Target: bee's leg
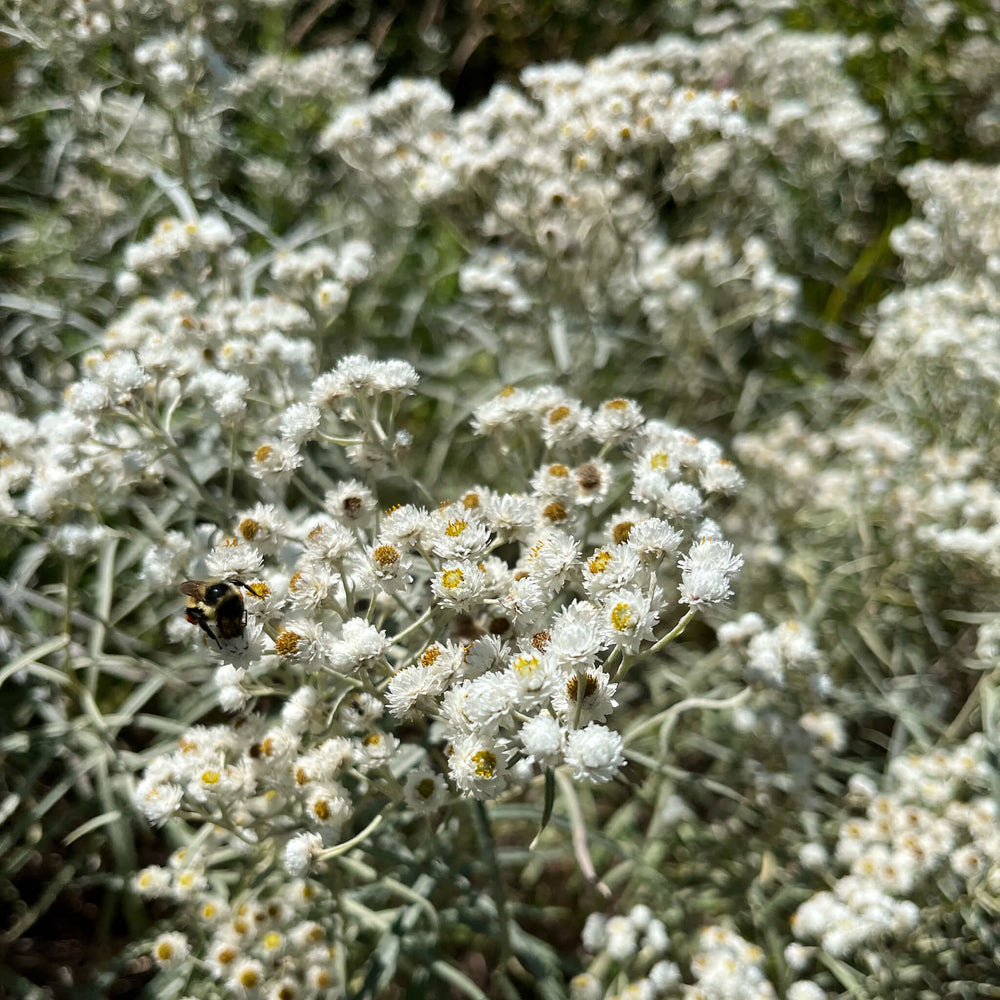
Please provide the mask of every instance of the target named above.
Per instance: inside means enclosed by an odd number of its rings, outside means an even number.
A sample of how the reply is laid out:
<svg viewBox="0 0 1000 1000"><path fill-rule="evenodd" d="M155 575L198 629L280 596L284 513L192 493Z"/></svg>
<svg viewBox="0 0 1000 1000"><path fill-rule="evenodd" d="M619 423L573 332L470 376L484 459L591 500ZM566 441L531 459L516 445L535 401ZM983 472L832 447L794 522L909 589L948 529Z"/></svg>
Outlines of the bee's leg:
<svg viewBox="0 0 1000 1000"><path fill-rule="evenodd" d="M221 644L217 636L205 620L198 620L197 623L200 628L212 639L220 650L222 649Z"/></svg>

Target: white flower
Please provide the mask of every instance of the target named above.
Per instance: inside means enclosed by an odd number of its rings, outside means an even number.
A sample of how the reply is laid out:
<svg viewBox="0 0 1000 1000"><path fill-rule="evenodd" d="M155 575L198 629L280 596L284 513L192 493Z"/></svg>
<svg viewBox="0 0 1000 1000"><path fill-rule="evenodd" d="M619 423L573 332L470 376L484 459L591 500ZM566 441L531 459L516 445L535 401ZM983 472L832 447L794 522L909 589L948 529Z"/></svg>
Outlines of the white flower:
<svg viewBox="0 0 1000 1000"><path fill-rule="evenodd" d="M463 611L471 610L485 598L486 575L476 564L463 560L445 564L445 566L431 578L432 591L442 607Z"/></svg>
<svg viewBox="0 0 1000 1000"><path fill-rule="evenodd" d="M154 865L142 869L136 874L133 880L133 886L140 895L147 898L157 898L169 895L172 881L168 870L160 866Z"/></svg>
<svg viewBox="0 0 1000 1000"><path fill-rule="evenodd" d="M610 682L608 675L597 666L581 673L563 673L561 681L552 699L553 710L568 724L575 724L579 714L580 723L603 722L618 704L613 696L617 688L616 684Z"/></svg>
<svg viewBox="0 0 1000 1000"><path fill-rule="evenodd" d="M296 690L286 702L282 709L281 714L283 725L292 733L302 732L308 725L319 699L318 693L312 686L303 686Z"/></svg>
<svg viewBox="0 0 1000 1000"><path fill-rule="evenodd" d="M360 770L365 771L377 768L387 764L399 746L399 740L392 734L373 729L366 733L362 738L355 755L356 762Z"/></svg>
<svg viewBox="0 0 1000 1000"><path fill-rule="evenodd" d="M454 782L463 795L481 800L494 798L502 792L506 786L507 757L502 745L494 739L475 734L461 736L454 740L449 761L449 771Z"/></svg>
<svg viewBox="0 0 1000 1000"><path fill-rule="evenodd" d="M216 669L215 676L215 682L219 692L219 704L223 711L230 712L238 711L244 707L249 697L249 693L244 683L246 672L245 668L238 668L228 664L223 664Z"/></svg>
<svg viewBox="0 0 1000 1000"><path fill-rule="evenodd" d="M632 525L629 531L626 545L638 552L642 563L676 555L684 534L670 525L668 521L653 517L645 517Z"/></svg>
<svg viewBox="0 0 1000 1000"><path fill-rule="evenodd" d="M659 619L659 608L664 600L660 588L654 588L652 595L636 589L627 589L609 594L601 601L602 629L607 644L618 644L627 652L636 653L643 643L654 639L654 628Z"/></svg>
<svg viewBox="0 0 1000 1000"><path fill-rule="evenodd" d="M599 600L614 592L642 584L647 576L646 571L641 568L639 554L635 549L627 545L617 545L612 548L595 550L585 564L583 574L585 588L589 597L593 600Z"/></svg>
<svg viewBox="0 0 1000 1000"><path fill-rule="evenodd" d="M335 519L348 526L368 524L377 506L376 501L371 491L357 480L350 480L327 492L324 497L324 507Z"/></svg>
<svg viewBox="0 0 1000 1000"><path fill-rule="evenodd" d="M383 660L390 643L384 632L360 618L352 618L345 622L342 629L342 635L331 654L331 665L341 673L369 667Z"/></svg>
<svg viewBox="0 0 1000 1000"><path fill-rule="evenodd" d="M284 866L286 871L294 877L301 877L308 872L315 858L323 848L322 836L315 832L301 832L292 837L285 845L284 856Z"/></svg>
<svg viewBox="0 0 1000 1000"><path fill-rule="evenodd" d="M539 515L539 501L534 497L512 494L489 496L483 506L483 515L492 529L505 539L528 540Z"/></svg>
<svg viewBox="0 0 1000 1000"><path fill-rule="evenodd" d="M533 493L544 503L555 501L569 502L575 497L577 489L575 480L569 467L560 463L554 463L540 468L532 475L530 484Z"/></svg>
<svg viewBox="0 0 1000 1000"><path fill-rule="evenodd" d="M573 777L577 780L601 783L611 781L625 762L622 750L622 740L619 734L598 723L591 723L583 729L571 731L568 735L565 757L566 763L573 769Z"/></svg>
<svg viewBox="0 0 1000 1000"><path fill-rule="evenodd" d="M535 542L523 563L523 567L544 590L554 593L563 586L567 577L577 564L580 551L579 542L572 536L559 530L551 530Z"/></svg>
<svg viewBox="0 0 1000 1000"><path fill-rule="evenodd" d="M482 734L496 734L499 730L508 728L511 722L515 704L516 689L511 676L505 672L487 672L472 680L467 690L465 702L465 714L473 730Z"/></svg>
<svg viewBox="0 0 1000 1000"><path fill-rule="evenodd" d="M332 782L315 782L308 786L308 793L305 805L305 815L315 825L337 829L351 817L351 800L340 786Z"/></svg>
<svg viewBox="0 0 1000 1000"><path fill-rule="evenodd" d="M298 446L312 438L320 423L321 414L317 407L309 403L295 403L288 407L282 415L279 425L279 433L282 439L290 442Z"/></svg>
<svg viewBox="0 0 1000 1000"><path fill-rule="evenodd" d="M576 672L587 670L592 666L603 644L600 626L599 610L588 602L574 601L554 617L550 630L550 641L545 653L561 670Z"/></svg>
<svg viewBox="0 0 1000 1000"><path fill-rule="evenodd" d="M592 437L601 444L621 444L630 441L643 424L643 416L637 404L632 400L618 398L606 402L600 406L594 415L590 432Z"/></svg>
<svg viewBox="0 0 1000 1000"><path fill-rule="evenodd" d="M566 732L556 719L548 715L539 715L530 719L521 726L518 736L527 759L542 769L552 768L558 765L561 761L566 739Z"/></svg>
<svg viewBox="0 0 1000 1000"><path fill-rule="evenodd" d="M433 667L420 664L416 664L402 669L394 674L387 689L386 702L390 712L396 719L402 719L417 706L421 699L427 700L441 694L447 681L447 677Z"/></svg>
<svg viewBox="0 0 1000 1000"><path fill-rule="evenodd" d="M581 936L581 940L585 950L594 956L603 951L607 940L607 919L602 913L592 912L587 916Z"/></svg>
<svg viewBox="0 0 1000 1000"><path fill-rule="evenodd" d="M172 782L156 781L148 777L140 781L135 790L134 799L137 806L154 826L161 825L180 808L183 797L183 790L179 785Z"/></svg>
<svg viewBox="0 0 1000 1000"><path fill-rule="evenodd" d="M731 543L703 536L681 560L682 581L678 588L681 595L680 602L695 607L721 602L731 596L730 578L742 567L743 557L735 553Z"/></svg>
<svg viewBox="0 0 1000 1000"><path fill-rule="evenodd" d="M457 514L448 520L439 517L433 521L425 536L425 542L430 548L434 555L446 560L469 560L478 561L485 553L491 541L491 534L487 525L470 517L465 517Z"/></svg>
<svg viewBox="0 0 1000 1000"><path fill-rule="evenodd" d="M409 772L404 783L403 790L404 800L408 806L420 815L426 815L434 812L448 802L450 796L448 787L443 777L425 766Z"/></svg>
<svg viewBox="0 0 1000 1000"><path fill-rule="evenodd" d="M155 939L151 952L153 958L159 967L169 969L181 965L190 953L190 946L187 938L184 934L177 932L166 932Z"/></svg>

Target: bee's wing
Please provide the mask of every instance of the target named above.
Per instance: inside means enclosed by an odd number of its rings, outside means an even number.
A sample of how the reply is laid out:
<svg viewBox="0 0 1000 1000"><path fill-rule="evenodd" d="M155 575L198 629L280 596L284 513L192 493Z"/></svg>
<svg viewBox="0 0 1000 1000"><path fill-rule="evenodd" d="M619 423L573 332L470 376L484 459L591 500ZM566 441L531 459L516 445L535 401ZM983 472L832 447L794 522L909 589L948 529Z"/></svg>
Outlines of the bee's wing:
<svg viewBox="0 0 1000 1000"><path fill-rule="evenodd" d="M203 592L203 582L190 580L182 583L179 587L179 591L185 595L194 598L199 598Z"/></svg>

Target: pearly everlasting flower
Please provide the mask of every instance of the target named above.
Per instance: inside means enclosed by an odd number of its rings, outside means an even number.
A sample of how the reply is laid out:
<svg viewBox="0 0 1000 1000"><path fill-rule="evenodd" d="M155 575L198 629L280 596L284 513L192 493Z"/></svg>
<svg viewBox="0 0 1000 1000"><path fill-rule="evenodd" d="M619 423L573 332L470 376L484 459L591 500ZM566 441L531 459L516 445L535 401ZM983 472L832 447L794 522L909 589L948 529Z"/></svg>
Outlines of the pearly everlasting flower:
<svg viewBox="0 0 1000 1000"><path fill-rule="evenodd" d="M539 513L538 506L539 502L536 498L511 494L503 494L489 497L483 507L483 514L490 527L503 539L514 539L525 542L531 535L537 522Z"/></svg>
<svg viewBox="0 0 1000 1000"><path fill-rule="evenodd" d="M643 423L642 413L637 404L631 400L619 398L604 402L594 413L590 431L592 438L602 444L622 444L631 441Z"/></svg>
<svg viewBox="0 0 1000 1000"><path fill-rule="evenodd" d="M423 702L429 705L430 700L442 694L448 677L432 667L416 664L404 668L395 673L390 682L387 693L387 706L391 714L398 719L403 718Z"/></svg>
<svg viewBox="0 0 1000 1000"><path fill-rule="evenodd" d="M399 747L399 740L392 734L373 729L367 732L362 738L355 756L356 763L362 771L376 768L386 765Z"/></svg>
<svg viewBox="0 0 1000 1000"><path fill-rule="evenodd" d="M289 839L285 846L284 853L284 868L292 877L299 877L305 874L310 868L314 860L323 848L323 842L320 834L313 832L301 832Z"/></svg>
<svg viewBox="0 0 1000 1000"><path fill-rule="evenodd" d="M266 483L275 484L286 482L303 462L303 458L298 449L293 443L287 441L266 443L259 445L254 452L249 466L252 474Z"/></svg>
<svg viewBox="0 0 1000 1000"><path fill-rule="evenodd" d="M553 768L561 762L566 742L566 731L555 718L547 715L537 715L523 724L518 733L522 749L527 759L542 769Z"/></svg>
<svg viewBox="0 0 1000 1000"><path fill-rule="evenodd" d="M554 617L549 634L549 641L546 652L553 663L562 670L579 672L592 666L598 653L604 644L600 629L600 614L597 608L588 602L575 601Z"/></svg>
<svg viewBox="0 0 1000 1000"><path fill-rule="evenodd" d="M680 602L695 608L724 601L732 594L730 581L743 565L743 557L735 553L731 543L703 536L680 561L682 580L678 589L681 595Z"/></svg>
<svg viewBox="0 0 1000 1000"><path fill-rule="evenodd" d="M377 697L365 691L359 691L350 695L343 700L338 714L349 732L366 732L372 729L377 721L382 717L384 710L383 702ZM395 743L391 745L389 752L395 748Z"/></svg>
<svg viewBox="0 0 1000 1000"><path fill-rule="evenodd" d="M620 645L626 652L637 653L644 642L650 642L654 637L654 627L658 623L663 600L662 592L656 587L651 594L640 590L628 589L610 593L601 601L601 626L604 639L610 645Z"/></svg>
<svg viewBox="0 0 1000 1000"><path fill-rule="evenodd" d="M448 563L432 577L431 586L435 596L442 607L454 610L470 610L485 598L486 575L481 568L471 562L460 560Z"/></svg>
<svg viewBox="0 0 1000 1000"><path fill-rule="evenodd" d="M458 514L453 517L436 519L430 526L425 535L425 542L433 554L445 560L471 560L476 561L484 555L491 540L490 530L486 525L471 518Z"/></svg>
<svg viewBox="0 0 1000 1000"><path fill-rule="evenodd" d="M293 733L300 732L306 728L317 706L319 697L314 687L304 686L296 690L284 704L281 715L283 724Z"/></svg>
<svg viewBox="0 0 1000 1000"><path fill-rule="evenodd" d="M371 491L357 480L350 480L327 492L324 498L324 508L336 519L346 526L368 524L376 507L376 503Z"/></svg>
<svg viewBox="0 0 1000 1000"><path fill-rule="evenodd" d="M286 409L282 415L279 427L279 433L282 439L291 443L296 446L300 446L313 437L320 424L320 412L315 406L309 403L296 403Z"/></svg>
<svg viewBox="0 0 1000 1000"><path fill-rule="evenodd" d="M613 779L625 762L622 750L622 740L619 734L595 722L582 729L572 731L568 734L565 761L571 768L575 779L595 783L603 783Z"/></svg>
<svg viewBox="0 0 1000 1000"><path fill-rule="evenodd" d="M152 781L148 777L137 784L134 794L134 800L137 806L154 826L160 826L179 810L183 797L183 787L170 781Z"/></svg>
<svg viewBox="0 0 1000 1000"><path fill-rule="evenodd" d="M580 673L563 673L552 700L553 709L568 725L576 726L578 718L580 726L592 722L603 722L618 704L614 697L617 687L603 670L595 667Z"/></svg>
<svg viewBox="0 0 1000 1000"><path fill-rule="evenodd" d="M523 564L524 568L543 590L553 592L561 588L576 565L580 552L579 542L573 536L557 530L550 530L540 537L531 547Z"/></svg>
<svg viewBox="0 0 1000 1000"><path fill-rule="evenodd" d="M446 782L441 776L428 768L422 767L409 772L404 783L403 790L404 801L408 807L421 815L432 814L448 802L450 795Z"/></svg>
<svg viewBox="0 0 1000 1000"><path fill-rule="evenodd" d="M178 932L168 932L158 936L152 945L152 957L160 968L175 968L181 965L187 958L190 952L190 944L187 937L183 934Z"/></svg>
<svg viewBox="0 0 1000 1000"><path fill-rule="evenodd" d="M219 690L219 704L223 711L234 712L243 708L248 701L249 693L244 682L246 670L242 668L237 668L231 665L225 664L216 669L215 678L216 685Z"/></svg>
<svg viewBox="0 0 1000 1000"><path fill-rule="evenodd" d="M478 799L493 799L506 787L507 757L505 748L494 739L473 734L459 736L454 740L448 760L450 776L463 795Z"/></svg>

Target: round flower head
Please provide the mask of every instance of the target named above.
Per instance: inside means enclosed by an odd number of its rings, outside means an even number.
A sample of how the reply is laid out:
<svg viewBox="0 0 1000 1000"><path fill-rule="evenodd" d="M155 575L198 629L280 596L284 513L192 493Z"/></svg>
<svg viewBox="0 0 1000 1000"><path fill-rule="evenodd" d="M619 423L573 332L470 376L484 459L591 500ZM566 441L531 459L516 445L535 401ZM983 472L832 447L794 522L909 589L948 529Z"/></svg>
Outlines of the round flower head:
<svg viewBox="0 0 1000 1000"><path fill-rule="evenodd" d="M617 398L608 401L601 405L594 415L590 431L592 437L601 444L623 444L632 441L643 423L643 416L637 404L632 400Z"/></svg>
<svg viewBox="0 0 1000 1000"><path fill-rule="evenodd" d="M525 722L519 731L518 736L527 759L543 770L557 766L561 761L566 742L566 731L554 717L547 715L538 715Z"/></svg>
<svg viewBox="0 0 1000 1000"><path fill-rule="evenodd" d="M314 860L324 847L321 835L315 832L301 832L292 837L285 845L284 858L284 865L287 872L294 877L300 877L308 872Z"/></svg>
<svg viewBox="0 0 1000 1000"><path fill-rule="evenodd" d="M431 581L432 590L440 605L453 610L471 610L486 598L486 577L484 571L471 562L460 560L445 565L440 572L434 574Z"/></svg>
<svg viewBox="0 0 1000 1000"><path fill-rule="evenodd" d="M344 699L338 712L338 716L348 730L352 732L367 731L383 716L384 706L381 700L368 692L355 692Z"/></svg>
<svg viewBox="0 0 1000 1000"><path fill-rule="evenodd" d="M484 505L483 514L491 528L503 539L516 539L524 542L530 537L539 516L539 502L536 498L512 494L504 494L490 497Z"/></svg>
<svg viewBox="0 0 1000 1000"><path fill-rule="evenodd" d="M463 795L482 800L496 798L506 787L507 758L503 747L494 739L475 734L458 737L454 742L449 759L449 772L456 785Z"/></svg>
<svg viewBox="0 0 1000 1000"><path fill-rule="evenodd" d="M553 709L568 725L575 725L578 714L582 725L592 721L603 722L618 704L613 696L617 688L616 684L610 682L608 675L597 667L580 674L565 674L552 700Z"/></svg>
<svg viewBox="0 0 1000 1000"><path fill-rule="evenodd" d="M579 558L580 550L579 542L570 534L557 530L549 530L532 545L520 566L543 588L551 593L559 590L575 567Z"/></svg>
<svg viewBox="0 0 1000 1000"><path fill-rule="evenodd" d="M566 763L573 769L573 777L577 780L599 783L603 783L613 779L625 762L622 750L622 740L619 734L597 723L592 723L585 728L572 731L568 734L565 755Z"/></svg>
<svg viewBox="0 0 1000 1000"><path fill-rule="evenodd" d="M570 468L560 463L554 463L540 468L534 473L531 479L532 493L545 503L554 500L569 502L575 498L577 486Z"/></svg>
<svg viewBox="0 0 1000 1000"><path fill-rule="evenodd" d="M550 407L542 416L542 435L545 445L549 448L560 446L571 446L581 443L588 434L590 426L590 411L576 400L568 398Z"/></svg>
<svg viewBox="0 0 1000 1000"><path fill-rule="evenodd" d="M577 672L591 667L604 643L600 628L600 616L597 608L587 602L574 601L560 612L553 620L549 633L549 640L546 652L551 661L562 671Z"/></svg>
<svg viewBox="0 0 1000 1000"><path fill-rule="evenodd" d="M695 607L722 602L732 595L730 580L742 567L743 557L735 553L732 544L723 540L709 537L701 537L681 560L682 580L678 588L681 594L680 602Z"/></svg>
<svg viewBox="0 0 1000 1000"><path fill-rule="evenodd" d="M627 589L609 594L602 602L601 608L603 633L608 644L617 644L630 653L637 653L643 643L652 641L654 637L654 628L659 619L659 611L663 604L663 594L655 587L652 594L635 589Z"/></svg>
<svg viewBox="0 0 1000 1000"><path fill-rule="evenodd" d="M372 729L361 740L355 758L360 769L364 771L386 765L399 746L399 740L391 734Z"/></svg>
<svg viewBox="0 0 1000 1000"><path fill-rule="evenodd" d="M373 546L366 549L366 565L367 575L359 582L363 590L377 589L389 594L397 593L412 584L412 577L408 574L413 564L413 558L393 543L385 540L377 540Z"/></svg>
<svg viewBox="0 0 1000 1000"><path fill-rule="evenodd" d="M627 544L638 553L643 565L655 564L661 559L674 557L678 551L684 534L670 525L667 521L654 517L645 517L632 524L628 533Z"/></svg>
<svg viewBox="0 0 1000 1000"><path fill-rule="evenodd" d="M404 668L394 674L387 690L386 700L389 711L396 719L402 719L422 703L429 707L432 699L440 695L443 691L448 679L435 669L418 663Z"/></svg>
<svg viewBox="0 0 1000 1000"><path fill-rule="evenodd" d="M515 627L519 634L525 634L537 626L543 619L549 596L548 592L530 575L512 579L509 586L499 599L499 609Z"/></svg>
<svg viewBox="0 0 1000 1000"><path fill-rule="evenodd" d="M279 433L282 439L295 445L300 446L313 437L320 424L320 411L310 403L297 403L291 405L282 415L279 427Z"/></svg>
<svg viewBox="0 0 1000 1000"><path fill-rule="evenodd" d="M595 600L603 598L612 593L644 583L647 573L642 569L638 552L629 546L618 545L612 548L595 550L585 562L583 572L584 586L589 596Z"/></svg>
<svg viewBox="0 0 1000 1000"><path fill-rule="evenodd" d="M409 772L403 787L403 794L406 805L421 815L427 815L436 811L448 802L450 796L447 784L441 776L427 767L422 767Z"/></svg>
<svg viewBox="0 0 1000 1000"><path fill-rule="evenodd" d="M506 673L487 672L471 681L465 701L465 714L474 732L496 734L501 728L506 729L510 724L515 706L516 692L510 676Z"/></svg>
<svg viewBox="0 0 1000 1000"><path fill-rule="evenodd" d="M562 680L562 673L556 671L551 657L544 655L536 650L532 649L518 654L511 659L509 669L505 671L514 704L522 712L531 712L545 705L553 696Z"/></svg>
<svg viewBox="0 0 1000 1000"><path fill-rule="evenodd" d="M370 490L358 481L350 480L328 491L324 497L324 508L336 519L347 527L368 525L376 508L376 502Z"/></svg>
<svg viewBox="0 0 1000 1000"><path fill-rule="evenodd" d="M576 467L573 472L576 488L575 502L582 506L594 506L603 502L607 497L613 481L613 469L607 462L595 458Z"/></svg>
<svg viewBox="0 0 1000 1000"><path fill-rule="evenodd" d="M490 530L485 524L477 520L460 514L449 519L437 518L431 522L431 526L424 538L434 555L447 560L477 560L483 556L487 549L491 540Z"/></svg>
<svg viewBox="0 0 1000 1000"><path fill-rule="evenodd" d="M254 476L271 485L279 485L288 481L294 472L303 463L303 458L297 446L288 441L263 443L254 451L250 465L250 471Z"/></svg>
<svg viewBox="0 0 1000 1000"><path fill-rule="evenodd" d="M181 965L190 954L190 945L186 936L178 932L167 932L159 936L153 944L152 955L157 964L162 968L173 968Z"/></svg>
<svg viewBox="0 0 1000 1000"><path fill-rule="evenodd" d="M388 512L381 526L381 535L384 542L397 545L405 551L423 544L433 516L427 511L412 505L403 505L392 509Z"/></svg>

